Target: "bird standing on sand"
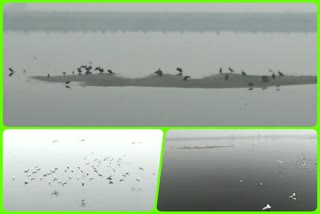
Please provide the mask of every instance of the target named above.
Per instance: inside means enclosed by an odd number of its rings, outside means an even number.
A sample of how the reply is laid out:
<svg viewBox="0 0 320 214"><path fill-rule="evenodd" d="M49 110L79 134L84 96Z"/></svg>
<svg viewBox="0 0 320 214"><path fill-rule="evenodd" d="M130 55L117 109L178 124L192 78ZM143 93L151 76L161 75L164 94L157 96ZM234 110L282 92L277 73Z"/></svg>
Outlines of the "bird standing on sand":
<svg viewBox="0 0 320 214"><path fill-rule="evenodd" d="M275 79L276 77L275 73L272 74L272 79Z"/></svg>
<svg viewBox="0 0 320 214"><path fill-rule="evenodd" d="M63 75L66 75L66 72L62 72Z"/></svg>
<svg viewBox="0 0 320 214"><path fill-rule="evenodd" d="M158 70L153 73L157 74L158 76L162 76L163 74L162 70L159 68Z"/></svg>
<svg viewBox="0 0 320 214"><path fill-rule="evenodd" d="M82 73L81 67L79 67L78 69L77 67L78 75L79 75L83 74Z"/></svg>
<svg viewBox="0 0 320 214"><path fill-rule="evenodd" d="M190 77L191 76L186 76L182 79L185 81L189 79Z"/></svg>
<svg viewBox="0 0 320 214"><path fill-rule="evenodd" d="M242 70L241 72L242 76L247 76L246 72L245 72Z"/></svg>
<svg viewBox="0 0 320 214"><path fill-rule="evenodd" d="M235 72L234 71L232 68L228 67L228 69L230 72L231 73Z"/></svg>
<svg viewBox="0 0 320 214"><path fill-rule="evenodd" d="M181 67L179 67L175 69L179 72L177 75L182 76L183 70Z"/></svg>
<svg viewBox="0 0 320 214"><path fill-rule="evenodd" d="M100 72L101 73L105 72L104 71L104 69L103 68L99 66L100 67L97 67L93 70L96 70Z"/></svg>
<svg viewBox="0 0 320 214"><path fill-rule="evenodd" d="M219 72L221 75L222 73L222 67L220 67Z"/></svg>
<svg viewBox="0 0 320 214"><path fill-rule="evenodd" d="M284 76L284 74L282 72L278 71L279 76Z"/></svg>
<svg viewBox="0 0 320 214"><path fill-rule="evenodd" d="M229 78L229 74L227 73L224 78L226 80L230 79Z"/></svg>
<svg viewBox="0 0 320 214"><path fill-rule="evenodd" d="M110 74L111 74L115 73L110 69L109 69L106 71Z"/></svg>
<svg viewBox="0 0 320 214"><path fill-rule="evenodd" d="M72 81L66 81L65 84L67 85Z"/></svg>

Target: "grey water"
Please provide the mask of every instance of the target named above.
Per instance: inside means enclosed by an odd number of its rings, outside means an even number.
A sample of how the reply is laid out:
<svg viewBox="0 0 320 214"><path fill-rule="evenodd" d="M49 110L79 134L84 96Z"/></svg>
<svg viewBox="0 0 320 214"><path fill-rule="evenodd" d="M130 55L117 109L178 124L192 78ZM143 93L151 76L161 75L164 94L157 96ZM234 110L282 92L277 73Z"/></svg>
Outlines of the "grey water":
<svg viewBox="0 0 320 214"><path fill-rule="evenodd" d="M269 203L272 211L315 210L317 206L317 170L316 137L314 133L308 140L294 135L275 139L266 138L262 136L249 139L237 139L235 133L235 138L226 136L220 139L204 140L177 141L171 140L166 141L158 201L158 210L163 211L175 211L179 210L188 211L235 211L239 210L246 211L261 210ZM232 147L224 147L212 149L176 149L182 146L211 146L221 146L232 145ZM289 197L296 193L296 200ZM176 131L171 131L167 134L171 136Z"/></svg>
<svg viewBox="0 0 320 214"><path fill-rule="evenodd" d="M111 69L119 75L129 77L141 77L151 74L160 67L165 73L177 73L176 68L183 67L185 74L195 78L199 78L217 73L221 66L226 72L228 65L238 72L243 69L249 74L268 74L270 69L292 75L316 75L316 31L291 30L276 32L272 30L262 32L234 29L218 32L210 28L206 32L198 31L180 31L180 29L165 31L134 31L125 27L120 31L111 30L103 32L88 29L84 32L75 30L64 31L56 30L49 25L44 29L25 31L21 29L8 29L4 33L4 121L7 126L273 126L313 126L316 122L316 85L280 87L280 92L274 88L249 90L245 89L192 89L125 87L85 87L78 83L70 83L71 90L65 88L63 84L45 83L32 80L28 77L35 75L61 75L63 71L69 74L81 65L92 62L93 66L100 66ZM10 67L17 71L12 77L8 77ZM22 71L25 65L26 73Z"/></svg>
<svg viewBox="0 0 320 214"><path fill-rule="evenodd" d="M3 182L4 186L3 199L4 209L8 211L57 210L71 210L110 211L120 211L132 210L139 211L152 210L154 206L162 139L162 133L151 131L147 141L145 133L140 132L134 133L119 133L128 136L133 141L114 138L110 138L110 132L103 133L94 132L91 136L82 131L74 132L68 130L68 135L62 136L56 133L45 133L39 138L41 131L27 131L30 133L20 132L11 132L11 136L5 135L4 150L4 167ZM43 175L47 173L57 168L56 172L46 176ZM130 144L138 139L143 143L137 144ZM113 184L109 184L108 176L112 176ZM79 141L85 136L85 142ZM94 172L93 166L97 169L98 173ZM52 140L60 140L53 144ZM62 185L59 180L67 183ZM23 172L29 168L29 173ZM122 176L128 171L128 175ZM144 170L139 169L140 165ZM102 177L97 175L102 173ZM31 180L32 176L36 179Z"/></svg>

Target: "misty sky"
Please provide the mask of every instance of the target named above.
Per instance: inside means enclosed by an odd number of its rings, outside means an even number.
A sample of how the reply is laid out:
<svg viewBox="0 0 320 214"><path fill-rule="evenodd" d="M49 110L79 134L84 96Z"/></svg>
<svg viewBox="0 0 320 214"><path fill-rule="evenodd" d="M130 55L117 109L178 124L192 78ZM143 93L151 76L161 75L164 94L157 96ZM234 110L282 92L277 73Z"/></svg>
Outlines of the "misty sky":
<svg viewBox="0 0 320 214"><path fill-rule="evenodd" d="M298 4L288 3L244 3L240 4L230 3L188 3L190 4L182 3L135 3L130 3L132 4L124 3L116 3L76 4L68 4L38 3L36 4L6 4L5 8L18 9L34 10L63 11L114 11L137 12L143 11L144 12L316 12L316 5L311 3L302 3Z"/></svg>
<svg viewBox="0 0 320 214"><path fill-rule="evenodd" d="M283 135L310 136L315 136L316 132L312 130L172 130L167 133L166 138L187 137L208 137L229 136L247 136L266 135Z"/></svg>

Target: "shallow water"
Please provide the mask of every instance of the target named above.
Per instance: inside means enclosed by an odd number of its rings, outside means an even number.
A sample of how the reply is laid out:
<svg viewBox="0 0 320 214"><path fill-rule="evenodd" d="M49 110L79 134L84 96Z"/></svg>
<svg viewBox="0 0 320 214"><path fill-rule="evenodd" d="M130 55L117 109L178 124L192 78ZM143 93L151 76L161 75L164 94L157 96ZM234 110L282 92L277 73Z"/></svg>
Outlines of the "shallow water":
<svg viewBox="0 0 320 214"><path fill-rule="evenodd" d="M108 131L59 131L43 133L31 130L5 133L4 146L4 208L11 211L16 210L140 210L153 210L156 187L162 138L162 133L158 131L124 131L120 132ZM41 169L39 172L28 177L24 170L30 169L30 175L37 165ZM43 175L56 167L59 168L56 172L46 177ZM53 180L54 176L59 180L68 182L64 186ZM106 177L112 175L113 184L109 184ZM94 171L93 165L103 177L99 177ZM140 144L130 144L133 142L143 142ZM127 172L130 173L125 177L121 176ZM35 181L30 181L31 177L35 177ZM78 166L85 172L82 174ZM65 173L67 166L71 167ZM58 195L52 195L57 190ZM52 144L53 140L60 141ZM140 183L135 179L141 178ZM16 180L11 180L13 175ZM90 172L88 177L85 173ZM80 141L85 138L85 142ZM105 157L110 157L105 161ZM23 183L28 180L28 184ZM142 166L143 170L138 169ZM89 181L90 176L93 180ZM124 181L120 182L121 177ZM41 175L43 179L39 180ZM85 185L81 186L83 181Z"/></svg>
<svg viewBox="0 0 320 214"><path fill-rule="evenodd" d="M304 138L290 137L276 139L260 137L237 140L237 136L230 138L207 140L174 141L168 140L165 149L161 179L158 206L158 210L260 210L268 204L272 206L272 210L314 210L316 206L316 138ZM210 149L175 149L181 145L196 146L214 145L219 146L232 145L234 147ZM296 192L296 201L288 197ZM281 165L277 160L284 161Z"/></svg>
<svg viewBox="0 0 320 214"><path fill-rule="evenodd" d="M52 74L70 73L79 66L92 61L94 67L99 65L112 70L122 76L137 77L148 75L159 68L168 73L176 73L175 68L180 66L185 70L185 74L194 77L202 77L217 73L220 67L232 67L237 71L243 69L250 74L268 74L269 67L287 74L298 75L316 75L316 33L246 33L224 32L218 34L211 32L203 33L197 32L173 33L147 32L149 33L136 32L82 33L4 32L4 116L5 124L11 126L25 125L30 126L48 125L83 126L87 125L98 126L214 126L258 125L265 126L277 125L296 126L314 125L316 118L316 85L282 87L279 93L274 87L266 90L228 89L180 89L127 87L121 88L104 88L88 87L84 88L71 82L71 90L65 89L63 84L50 84L29 80L27 76ZM7 71L9 66L18 71L13 77L9 78ZM27 68L27 74L22 73L23 63Z"/></svg>

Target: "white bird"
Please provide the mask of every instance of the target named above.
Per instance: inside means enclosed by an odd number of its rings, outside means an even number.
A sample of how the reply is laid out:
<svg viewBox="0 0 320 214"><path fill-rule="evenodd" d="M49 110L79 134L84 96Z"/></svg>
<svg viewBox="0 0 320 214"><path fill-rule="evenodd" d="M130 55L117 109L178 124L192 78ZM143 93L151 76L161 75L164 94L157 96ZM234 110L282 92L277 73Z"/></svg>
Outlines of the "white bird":
<svg viewBox="0 0 320 214"><path fill-rule="evenodd" d="M296 200L296 193L294 193L290 196L288 197L291 198L294 200Z"/></svg>
<svg viewBox="0 0 320 214"><path fill-rule="evenodd" d="M49 179L48 184L51 185L51 181Z"/></svg>
<svg viewBox="0 0 320 214"><path fill-rule="evenodd" d="M276 161L280 164L284 163L284 161L278 160Z"/></svg>
<svg viewBox="0 0 320 214"><path fill-rule="evenodd" d="M257 183L260 185L258 186L263 186L263 183L261 182Z"/></svg>
<svg viewBox="0 0 320 214"><path fill-rule="evenodd" d="M270 210L272 208L268 203L266 206L262 208L262 211L266 210Z"/></svg>
<svg viewBox="0 0 320 214"><path fill-rule="evenodd" d="M139 183L141 179L137 177L136 179Z"/></svg>
<svg viewBox="0 0 320 214"><path fill-rule="evenodd" d="M15 180L15 176L12 176L12 180Z"/></svg>
<svg viewBox="0 0 320 214"><path fill-rule="evenodd" d="M243 183L243 180L240 180L240 183Z"/></svg>

